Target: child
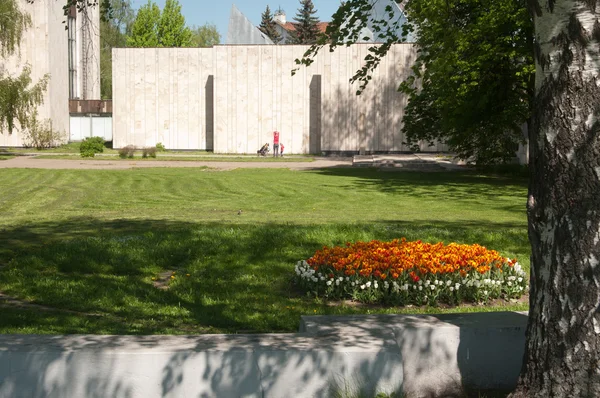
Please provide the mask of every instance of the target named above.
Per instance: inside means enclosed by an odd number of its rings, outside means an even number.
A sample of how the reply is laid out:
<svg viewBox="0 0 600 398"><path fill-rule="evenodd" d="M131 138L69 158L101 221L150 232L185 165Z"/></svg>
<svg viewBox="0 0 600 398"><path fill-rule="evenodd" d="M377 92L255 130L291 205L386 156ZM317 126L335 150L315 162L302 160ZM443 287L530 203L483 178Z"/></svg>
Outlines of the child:
<svg viewBox="0 0 600 398"><path fill-rule="evenodd" d="M283 157L284 150L284 146L282 142L280 145L280 156Z"/></svg>

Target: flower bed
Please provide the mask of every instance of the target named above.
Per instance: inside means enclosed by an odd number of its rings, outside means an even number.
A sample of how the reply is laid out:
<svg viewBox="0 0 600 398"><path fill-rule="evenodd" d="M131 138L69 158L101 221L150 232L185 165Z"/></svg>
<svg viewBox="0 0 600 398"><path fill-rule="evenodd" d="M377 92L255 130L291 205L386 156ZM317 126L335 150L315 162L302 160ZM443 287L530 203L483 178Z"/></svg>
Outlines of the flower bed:
<svg viewBox="0 0 600 398"><path fill-rule="evenodd" d="M498 298L518 298L528 290L527 276L516 260L504 258L497 252L478 245L462 245L454 243L446 245L442 243L432 244L415 241L408 242L403 238L389 242L378 241L347 243L345 247L325 247L307 260L298 262L295 268L296 279L303 288L312 293L334 299L349 299L369 303L380 302L399 305L414 304L418 305L443 303L454 304L462 302L483 302Z"/></svg>

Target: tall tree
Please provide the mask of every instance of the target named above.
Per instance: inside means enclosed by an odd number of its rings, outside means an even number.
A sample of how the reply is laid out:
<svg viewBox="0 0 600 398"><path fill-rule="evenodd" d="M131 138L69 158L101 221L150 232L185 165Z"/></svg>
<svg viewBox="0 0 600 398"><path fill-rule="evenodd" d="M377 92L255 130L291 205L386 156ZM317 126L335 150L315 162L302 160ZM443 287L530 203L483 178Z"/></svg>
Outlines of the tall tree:
<svg viewBox="0 0 600 398"><path fill-rule="evenodd" d="M186 25L185 18L181 13L181 6L178 0L166 0L165 6L160 17L158 25L158 39L161 47L188 47L192 45L192 32Z"/></svg>
<svg viewBox="0 0 600 398"><path fill-rule="evenodd" d="M600 109L600 65L598 53L600 42L600 9L595 1L579 0L532 0L529 5L534 17L535 96L529 133L531 177L527 205L529 238L532 250L530 303L524 364L518 386L512 397L600 397L600 232ZM347 0L333 16L334 24L329 25L327 33L334 38L348 37L356 27L365 26L370 14L371 0ZM390 35L390 40L372 51L363 67L354 78L368 83L370 72L391 45L401 39ZM310 64L310 55L320 48L316 45L299 64ZM353 16L361 23L344 25L344 21Z"/></svg>
<svg viewBox="0 0 600 398"><path fill-rule="evenodd" d="M294 44L315 44L320 35L320 32L318 27L319 19L315 15L317 11L314 7L312 0L300 0L300 7L294 19L295 32L293 30L291 42Z"/></svg>
<svg viewBox="0 0 600 398"><path fill-rule="evenodd" d="M21 128L28 128L30 124L35 123L37 106L43 102L43 95L47 87L49 76L45 76L39 81L33 84L30 65L26 65L18 76L10 75L2 63L0 67L0 133L12 132L15 127L15 121L19 122ZM20 8L17 0L0 0L0 59L6 59L19 51L23 35L32 22L30 16Z"/></svg>
<svg viewBox="0 0 600 398"><path fill-rule="evenodd" d="M199 47L210 47L216 45L220 43L220 35L216 26L217 25L205 23L205 25L197 27L195 26L191 28L192 36L192 45Z"/></svg>
<svg viewBox="0 0 600 398"><path fill-rule="evenodd" d="M268 36L272 40L275 45L282 41L282 37L277 30L276 23L273 18L273 14L272 14L269 6L267 5L265 11L261 15L261 22L259 26L259 30Z"/></svg>
<svg viewBox="0 0 600 398"><path fill-rule="evenodd" d="M535 0L532 7L536 34L536 94L530 138L530 154L531 176L527 207L532 254L530 307L525 358L519 385L512 397L600 397L600 125L600 64L598 56L600 41L600 9L595 1L565 0Z"/></svg>
<svg viewBox="0 0 600 398"><path fill-rule="evenodd" d="M132 25L131 34L127 39L127 46L132 47L159 47L160 43L158 30L158 26L161 19L161 12L159 7L152 0L148 0L148 2L142 6L140 8Z"/></svg>
<svg viewBox="0 0 600 398"><path fill-rule="evenodd" d="M100 39L101 43L100 56L101 94L103 99L112 99L112 49L116 47L125 47L127 44L127 37L131 32L132 24L135 18L135 13L132 8L130 0L110 0L110 4L102 4L102 12L107 16L100 21ZM108 13L107 7L110 7L110 13Z"/></svg>

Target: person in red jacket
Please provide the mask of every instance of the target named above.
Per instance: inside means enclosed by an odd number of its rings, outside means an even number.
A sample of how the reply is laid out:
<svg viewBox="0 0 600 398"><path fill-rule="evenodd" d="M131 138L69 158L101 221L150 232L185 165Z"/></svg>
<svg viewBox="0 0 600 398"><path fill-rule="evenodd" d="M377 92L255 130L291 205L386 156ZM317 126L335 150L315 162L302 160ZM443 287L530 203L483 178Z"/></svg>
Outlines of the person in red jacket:
<svg viewBox="0 0 600 398"><path fill-rule="evenodd" d="M280 156L283 157L284 150L284 146L282 142L280 145Z"/></svg>
<svg viewBox="0 0 600 398"><path fill-rule="evenodd" d="M276 157L279 155L279 137L280 133L278 131L274 131L273 134L273 156Z"/></svg>

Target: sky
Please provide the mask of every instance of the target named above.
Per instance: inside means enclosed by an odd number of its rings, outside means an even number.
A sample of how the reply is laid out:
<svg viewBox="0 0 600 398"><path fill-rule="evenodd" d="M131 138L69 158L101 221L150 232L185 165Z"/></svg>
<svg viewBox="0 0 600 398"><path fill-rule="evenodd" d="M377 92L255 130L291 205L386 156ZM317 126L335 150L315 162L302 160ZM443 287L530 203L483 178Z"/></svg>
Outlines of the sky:
<svg viewBox="0 0 600 398"><path fill-rule="evenodd" d="M284 10L288 21L292 20L300 6L299 0L263 0L261 1L253 0L219 1L201 0L179 0L182 7L182 13L186 19L186 23L190 26L195 25L200 26L206 23L215 24L221 36L221 43L225 43L227 35L227 30L230 12L233 3L256 26L260 24L261 16L268 4L273 13L279 7ZM324 22L329 20L340 4L339 0L313 0L319 19ZM132 6L136 11L141 5L145 4L149 0L132 0ZM166 0L154 0L162 9Z"/></svg>

